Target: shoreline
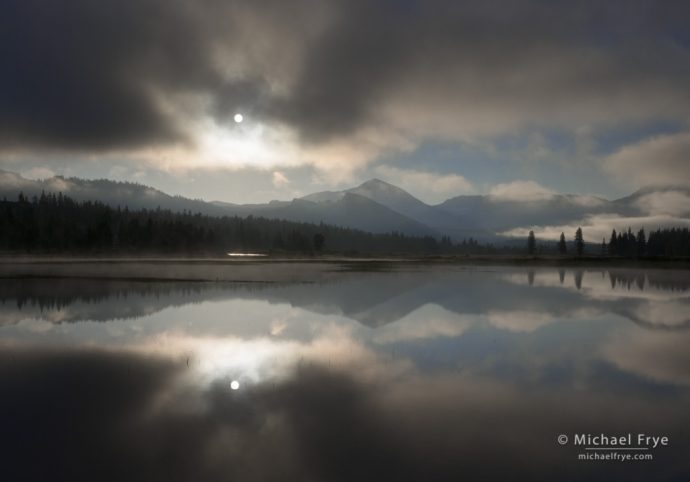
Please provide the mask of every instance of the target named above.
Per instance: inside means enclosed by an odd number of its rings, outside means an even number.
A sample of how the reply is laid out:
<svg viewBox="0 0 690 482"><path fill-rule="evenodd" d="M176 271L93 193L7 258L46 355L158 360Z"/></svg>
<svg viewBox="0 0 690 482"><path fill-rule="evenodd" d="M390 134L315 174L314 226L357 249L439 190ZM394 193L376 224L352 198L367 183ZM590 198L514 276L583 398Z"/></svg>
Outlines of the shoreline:
<svg viewBox="0 0 690 482"><path fill-rule="evenodd" d="M344 256L340 255L300 256L260 256L234 257L158 256L50 256L46 255L30 256L16 256L0 255L0 265L41 264L123 264L138 263L161 264L192 264L235 265L289 263L294 264L375 264L379 263L402 264L497 265L514 266L584 266L643 267L652 266L656 267L669 266L680 269L690 269L690 258L670 258L648 257L631 258L591 256L525 256L503 255L467 255L457 256L453 255L415 256Z"/></svg>
<svg viewBox="0 0 690 482"><path fill-rule="evenodd" d="M658 259L616 259L597 257L586 258L493 256L457 257L387 257L355 258L322 256L302 258L241 258L94 258L42 257L0 258L0 279L11 280L50 279L84 279L104 281L126 281L149 282L169 281L190 282L280 283L311 283L338 278L349 274L399 272L423 269L431 270L488 268L529 269L585 270L589 269L656 270L679 271L681 276L690 278L690 260Z"/></svg>

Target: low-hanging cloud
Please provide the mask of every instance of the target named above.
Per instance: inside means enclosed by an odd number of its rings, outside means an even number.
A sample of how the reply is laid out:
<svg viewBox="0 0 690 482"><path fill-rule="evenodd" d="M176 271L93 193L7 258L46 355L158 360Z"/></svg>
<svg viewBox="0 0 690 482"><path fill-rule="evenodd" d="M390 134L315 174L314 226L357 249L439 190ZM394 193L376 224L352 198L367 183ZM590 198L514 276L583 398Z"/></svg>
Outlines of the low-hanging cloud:
<svg viewBox="0 0 690 482"><path fill-rule="evenodd" d="M645 213L652 215L665 215L690 217L690 197L687 192L675 190L653 192L641 196L637 201L637 206Z"/></svg>
<svg viewBox="0 0 690 482"><path fill-rule="evenodd" d="M573 239L575 231L580 227L583 231L583 236L586 242L593 243L598 246L604 240L608 241L613 230L621 232L630 228L636 235L639 229L644 229L647 233L662 228L690 228L690 218L686 218L667 215L631 216L623 216L616 214L589 215L577 222L558 225L536 226L528 226L511 229L502 233L507 236L520 237L525 237L533 230L538 239L555 241L559 239L561 233L565 233L567 238ZM590 252L598 252L596 248L592 248Z"/></svg>
<svg viewBox="0 0 690 482"><path fill-rule="evenodd" d="M541 185L534 181L513 181L513 182L497 184L490 189L489 195L492 200L501 201L522 201L526 202L533 201L541 201L550 199L556 194L555 191Z"/></svg>

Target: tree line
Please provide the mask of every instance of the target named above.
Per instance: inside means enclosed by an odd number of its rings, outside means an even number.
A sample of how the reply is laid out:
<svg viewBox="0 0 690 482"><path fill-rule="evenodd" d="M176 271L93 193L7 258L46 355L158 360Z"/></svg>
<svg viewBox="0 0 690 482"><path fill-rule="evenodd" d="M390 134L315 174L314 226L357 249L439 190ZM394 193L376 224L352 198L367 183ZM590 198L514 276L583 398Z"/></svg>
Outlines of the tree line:
<svg viewBox="0 0 690 482"><path fill-rule="evenodd" d="M685 257L690 256L690 231L686 228L678 228L674 227L654 230L647 236L644 229L640 229L636 235L630 228L625 232L617 232L614 228L607 244L606 239L602 240L602 250L612 256L623 256L627 257L644 256Z"/></svg>
<svg viewBox="0 0 690 482"><path fill-rule="evenodd" d="M16 201L0 200L0 252L36 254L137 254L224 255L228 252L255 252L271 254L289 253L310 254L317 253L397 255L463 255L520 254L520 247L482 244L472 237L455 243L450 237L410 236L400 233L377 234L320 223L304 223L250 216L246 217L210 216L188 211L177 212L159 209L132 210L91 201L78 202L62 194L41 194L30 199L20 193ZM556 252L562 254L597 254L622 257L645 256L674 257L690 256L690 235L687 228L658 229L647 236L642 228L635 234L631 229L618 233L614 230L608 242L604 239L599 252L591 246L585 247L582 229L578 228L571 242L567 242L563 232L555 245L538 245L533 231L529 232L527 248L529 254Z"/></svg>
<svg viewBox="0 0 690 482"><path fill-rule="evenodd" d="M303 223L257 217L222 217L158 209L131 210L90 201L78 202L62 194L44 194L30 199L21 193L16 201L0 200L0 251L7 253L23 253L46 254L56 253L224 255L229 252L290 253L389 254L472 254L493 252L493 246L481 245L471 238L454 244L449 237L435 238L431 236L417 237L399 233L377 234L325 224Z"/></svg>
<svg viewBox="0 0 690 482"><path fill-rule="evenodd" d="M575 233L574 240L574 245L576 253L579 256L584 255L585 245L582 229L578 227ZM536 237L533 231L529 231L527 243L527 248L528 254L533 255L536 253L537 247ZM562 232L556 246L556 251L560 254L565 256L568 252L567 243L565 238L565 234Z"/></svg>
<svg viewBox="0 0 690 482"><path fill-rule="evenodd" d="M598 250L590 250L588 254L617 257L690 257L690 231L686 228L671 227L673 228L658 228L647 236L643 227L635 234L630 227L627 231L617 232L614 228L608 241L604 238ZM585 244L582 229L577 228L571 245L578 256L585 254ZM562 255L569 255L569 248L563 231L552 250ZM527 253L534 255L537 250L537 242L534 232L530 230L527 241Z"/></svg>

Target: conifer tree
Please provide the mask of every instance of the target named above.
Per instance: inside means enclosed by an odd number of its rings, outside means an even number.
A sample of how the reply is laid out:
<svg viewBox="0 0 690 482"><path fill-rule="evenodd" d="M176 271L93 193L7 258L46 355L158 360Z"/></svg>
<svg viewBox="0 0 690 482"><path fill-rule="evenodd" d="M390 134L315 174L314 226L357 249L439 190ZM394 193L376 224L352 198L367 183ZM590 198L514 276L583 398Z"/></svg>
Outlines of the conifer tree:
<svg viewBox="0 0 690 482"><path fill-rule="evenodd" d="M584 252L585 245L582 230L579 226L575 234L575 241L576 251L578 256L582 256Z"/></svg>
<svg viewBox="0 0 690 482"><path fill-rule="evenodd" d="M535 236L533 231L530 231L528 237L527 244L528 254L533 255L535 251L536 247L536 241Z"/></svg>
<svg viewBox="0 0 690 482"><path fill-rule="evenodd" d="M564 233L562 232L558 243L557 246L559 254L564 255L567 253L567 246Z"/></svg>

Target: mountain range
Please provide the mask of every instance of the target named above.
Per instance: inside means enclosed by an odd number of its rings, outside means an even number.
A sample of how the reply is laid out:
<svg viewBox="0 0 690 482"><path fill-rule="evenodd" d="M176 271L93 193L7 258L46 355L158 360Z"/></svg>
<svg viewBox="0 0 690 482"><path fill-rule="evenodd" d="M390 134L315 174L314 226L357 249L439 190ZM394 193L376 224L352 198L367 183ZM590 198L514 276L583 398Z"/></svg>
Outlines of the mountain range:
<svg viewBox="0 0 690 482"><path fill-rule="evenodd" d="M15 200L20 192L29 197L47 193L62 193L78 201L96 200L112 206L126 206L131 209L167 209L175 211L188 211L217 216L258 216L294 221L331 224L376 233L395 231L409 235L451 236L455 241L471 237L484 241L500 239L499 233L522 227L556 225L575 223L588 216L601 215L632 217L649 215L649 200L670 195L690 200L690 188L660 188L640 190L624 198L609 200L593 196L566 194L555 194L536 199L520 200L503 198L490 195L463 195L451 198L437 205L426 204L401 188L378 179L372 179L352 189L319 192L289 201L273 201L263 204L236 204L221 202L209 202L170 195L151 187L135 183L104 180L89 180L57 176L42 180L30 180L16 173L0 170L0 198Z"/></svg>

